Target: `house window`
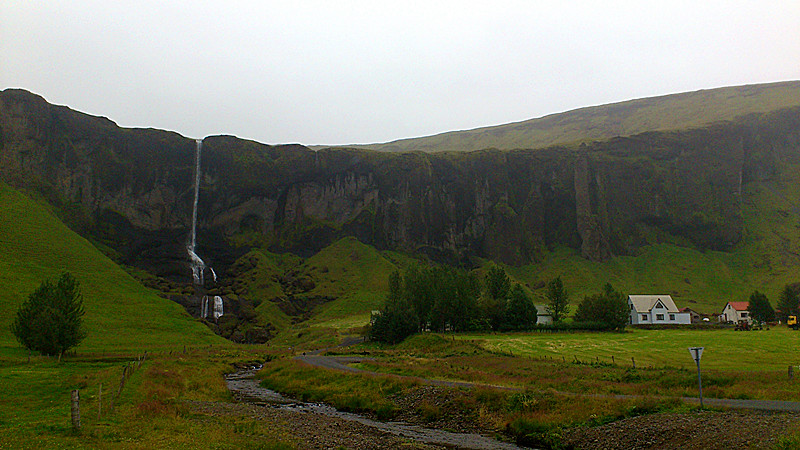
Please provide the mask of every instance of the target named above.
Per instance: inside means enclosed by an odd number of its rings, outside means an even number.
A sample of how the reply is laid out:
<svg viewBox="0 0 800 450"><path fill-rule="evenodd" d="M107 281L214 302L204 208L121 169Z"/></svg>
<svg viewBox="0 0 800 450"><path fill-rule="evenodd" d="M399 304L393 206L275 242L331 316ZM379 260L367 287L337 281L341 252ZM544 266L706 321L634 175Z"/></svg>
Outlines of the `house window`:
<svg viewBox="0 0 800 450"><path fill-rule="evenodd" d="M641 320L643 321L647 321L648 320L648 316L646 314L642 314L641 316Z"/></svg>
<svg viewBox="0 0 800 450"><path fill-rule="evenodd" d="M660 320L663 321L664 319L664 314L657 314L656 316L656 320Z"/></svg>
<svg viewBox="0 0 800 450"><path fill-rule="evenodd" d="M744 318L748 317L748 312L742 312L741 315L742 318Z"/></svg>
<svg viewBox="0 0 800 450"><path fill-rule="evenodd" d="M670 321L674 321L675 319L675 314L669 314L669 319Z"/></svg>

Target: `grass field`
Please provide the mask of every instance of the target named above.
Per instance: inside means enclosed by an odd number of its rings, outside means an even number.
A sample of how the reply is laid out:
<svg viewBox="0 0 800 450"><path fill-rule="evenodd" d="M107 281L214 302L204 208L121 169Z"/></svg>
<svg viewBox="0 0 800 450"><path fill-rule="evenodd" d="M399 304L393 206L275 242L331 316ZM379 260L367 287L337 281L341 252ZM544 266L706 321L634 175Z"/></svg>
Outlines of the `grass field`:
<svg viewBox="0 0 800 450"><path fill-rule="evenodd" d="M737 332L732 329L716 330L649 330L629 329L623 333L539 333L511 335L459 335L455 339L474 340L482 347L492 351L506 353L521 357L540 358L545 357L557 359L592 361L598 358L603 362L611 362L612 355L617 363L630 366L632 356L639 367L695 367L688 351L688 347L705 347L701 362L703 369L727 371L762 372L786 372L789 365L800 366L800 332L791 330L784 326L777 326L768 330L744 332Z"/></svg>
<svg viewBox="0 0 800 450"><path fill-rule="evenodd" d="M264 357L245 349L205 349L168 353L151 353L141 366L129 378L120 396L114 399L114 412L110 404L119 389L123 365L133 360L133 356L115 358L85 357L68 357L60 364L49 358L34 357L29 363L25 358L0 357L0 390L5 393L0 402L0 430L3 434L0 448L245 448L282 449L295 447L287 433L274 424L243 416L216 416L195 413L190 402L209 402L230 401L231 397L223 382L222 374L233 370L231 363ZM70 391L79 388L81 399L81 433L73 433L70 423Z"/></svg>

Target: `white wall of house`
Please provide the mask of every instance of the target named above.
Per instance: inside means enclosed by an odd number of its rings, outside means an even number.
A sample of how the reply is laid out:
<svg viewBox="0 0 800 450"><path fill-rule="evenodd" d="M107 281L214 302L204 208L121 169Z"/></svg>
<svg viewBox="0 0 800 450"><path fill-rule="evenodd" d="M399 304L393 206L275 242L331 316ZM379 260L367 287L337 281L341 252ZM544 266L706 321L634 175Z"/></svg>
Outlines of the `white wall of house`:
<svg viewBox="0 0 800 450"><path fill-rule="evenodd" d="M663 303L657 302L651 310L647 311L638 311L629 297L628 303L630 310L630 323L635 325L638 324L691 324L691 314L687 312L680 312L676 310L671 311L665 307Z"/></svg>
<svg viewBox="0 0 800 450"><path fill-rule="evenodd" d="M752 320L749 315L749 311L739 311L732 307L730 303L727 303L720 316L720 322L730 322L737 323L741 320L745 320L749 323L752 323Z"/></svg>
<svg viewBox="0 0 800 450"><path fill-rule="evenodd" d="M537 324L542 324L544 325L552 323L552 317L549 313L546 305L534 305L537 309Z"/></svg>

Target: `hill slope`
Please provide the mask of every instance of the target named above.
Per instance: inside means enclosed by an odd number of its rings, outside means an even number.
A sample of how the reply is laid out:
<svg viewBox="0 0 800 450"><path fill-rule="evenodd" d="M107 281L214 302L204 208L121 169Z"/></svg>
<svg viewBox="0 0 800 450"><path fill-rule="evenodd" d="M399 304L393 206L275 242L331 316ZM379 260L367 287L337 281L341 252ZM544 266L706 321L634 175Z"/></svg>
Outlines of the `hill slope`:
<svg viewBox="0 0 800 450"><path fill-rule="evenodd" d="M218 344L224 342L203 325L189 317L179 305L159 297L152 291L146 289L84 239L70 230L42 206L0 182L0 284L3 288L3 302L4 308L0 308L0 347L13 348L19 347L8 329L17 308L44 279L57 277L62 271L68 271L76 277L81 285L86 313L85 322L88 335L85 341L78 347L78 351L138 351L157 348L178 348L184 345Z"/></svg>
<svg viewBox="0 0 800 450"><path fill-rule="evenodd" d="M431 152L454 151L469 151L491 148L504 149L527 148L537 148L607 139L619 136L630 136L647 131L678 130L697 127L721 121L731 120L744 115L765 112L800 105L800 80L775 83L721 88L632 100L623 102L579 109L514 123L461 131L454 131L426 137L403 139L387 143L362 145L358 147L382 151L418 151Z"/></svg>

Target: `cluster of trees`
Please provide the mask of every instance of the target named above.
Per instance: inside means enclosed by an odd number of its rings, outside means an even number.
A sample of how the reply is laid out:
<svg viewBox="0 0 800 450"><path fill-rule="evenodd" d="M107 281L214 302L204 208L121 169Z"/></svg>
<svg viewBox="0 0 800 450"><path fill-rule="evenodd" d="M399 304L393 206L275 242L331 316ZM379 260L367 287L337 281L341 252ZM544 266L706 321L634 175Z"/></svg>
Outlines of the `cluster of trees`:
<svg viewBox="0 0 800 450"><path fill-rule="evenodd" d="M414 333L426 331L526 331L536 328L538 316L536 307L522 286L512 282L505 271L501 267L491 266L482 278L472 272L468 272L450 267L412 267L403 274L396 272L390 276L388 297L380 313L374 317L370 330L370 339L390 343L397 343ZM628 323L629 313L625 296L607 284L601 293L585 297L578 307L574 318L579 329L622 330ZM557 329L565 328L562 323L570 311L569 296L559 276L551 281L546 286L547 309Z"/></svg>
<svg viewBox="0 0 800 450"><path fill-rule="evenodd" d="M68 273L63 273L56 281L46 280L36 289L20 307L14 320L11 325L11 331L22 345L30 350L39 352L46 355L58 355L60 359L64 352L78 345L86 336L83 324L84 311L82 297L78 281Z"/></svg>
<svg viewBox="0 0 800 450"><path fill-rule="evenodd" d="M800 283L792 283L786 285L779 294L776 306L774 309L766 295L757 290L752 293L749 298L749 305L748 310L752 319L759 322L770 322L776 319L785 322L789 316L793 316L800 317Z"/></svg>
<svg viewBox="0 0 800 450"><path fill-rule="evenodd" d="M607 283L604 287L601 293L586 296L578 306L574 318L575 322L595 322L599 324L599 329L615 330L622 331L630 321L630 310L627 303L627 299L626 295L614 289L612 285Z"/></svg>
<svg viewBox="0 0 800 450"><path fill-rule="evenodd" d="M529 330L535 327L537 319L537 311L531 299L519 284L513 283L502 268L493 266L482 279L474 272L468 272L450 267L412 267L403 274L394 271L389 280L389 292L385 305L374 319L370 331L370 338L383 342L396 343L417 332L428 331L500 331Z"/></svg>
<svg viewBox="0 0 800 450"><path fill-rule="evenodd" d="M750 297L749 311L752 318L759 321L772 321L777 319L785 322L789 316L795 316L800 317L800 283L790 283L785 286L779 294L776 306L774 310L765 295L757 291L753 292Z"/></svg>

